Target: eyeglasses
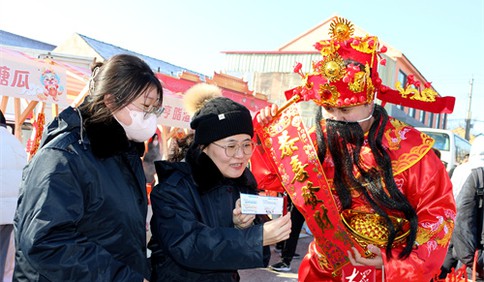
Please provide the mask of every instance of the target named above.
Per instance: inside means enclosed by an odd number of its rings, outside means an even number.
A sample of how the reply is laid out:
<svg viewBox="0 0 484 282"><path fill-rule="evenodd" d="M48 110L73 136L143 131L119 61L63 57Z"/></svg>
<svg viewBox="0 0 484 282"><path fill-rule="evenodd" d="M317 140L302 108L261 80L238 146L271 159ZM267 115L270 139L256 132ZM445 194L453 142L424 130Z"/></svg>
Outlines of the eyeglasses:
<svg viewBox="0 0 484 282"><path fill-rule="evenodd" d="M131 103L131 105L144 112L144 116L145 120L147 118L149 114L154 114L158 117L164 112L165 108L163 107L159 107L151 105L147 106L145 105L141 106L134 104L136 103Z"/></svg>
<svg viewBox="0 0 484 282"><path fill-rule="evenodd" d="M217 144L214 141L212 144L224 149L227 157L233 157L238 153L239 149L242 149L243 154L247 155L251 155L253 152L255 148L255 146L254 142L250 141L248 142L244 142L241 144L231 144L224 146Z"/></svg>

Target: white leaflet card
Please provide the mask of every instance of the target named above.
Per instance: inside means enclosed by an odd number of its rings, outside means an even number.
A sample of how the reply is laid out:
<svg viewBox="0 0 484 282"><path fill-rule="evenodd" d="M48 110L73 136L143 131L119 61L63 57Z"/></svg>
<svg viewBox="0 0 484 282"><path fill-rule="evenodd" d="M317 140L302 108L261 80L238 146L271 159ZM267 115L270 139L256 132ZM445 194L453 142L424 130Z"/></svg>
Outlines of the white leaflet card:
<svg viewBox="0 0 484 282"><path fill-rule="evenodd" d="M245 194L241 193L241 209L243 214L282 214L283 208L283 203L284 201L282 197L276 197L262 196L249 194Z"/></svg>

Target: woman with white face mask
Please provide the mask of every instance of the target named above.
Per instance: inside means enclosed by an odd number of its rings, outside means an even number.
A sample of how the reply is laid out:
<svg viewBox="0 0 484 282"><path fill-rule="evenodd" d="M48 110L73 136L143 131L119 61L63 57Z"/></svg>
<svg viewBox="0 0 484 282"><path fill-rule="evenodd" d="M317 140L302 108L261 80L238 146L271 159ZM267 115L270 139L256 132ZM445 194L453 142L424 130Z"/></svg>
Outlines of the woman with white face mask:
<svg viewBox="0 0 484 282"><path fill-rule="evenodd" d="M140 158L144 151L144 144L156 131L156 120L162 111L162 86L149 66L137 57L129 55L117 55L102 63L93 62L91 79L89 86L90 94L79 108L68 107L46 127L39 150L25 169L15 219L16 243L17 247L14 280L23 281L144 281L150 274L146 259L146 232L147 198L145 186L146 181Z"/></svg>

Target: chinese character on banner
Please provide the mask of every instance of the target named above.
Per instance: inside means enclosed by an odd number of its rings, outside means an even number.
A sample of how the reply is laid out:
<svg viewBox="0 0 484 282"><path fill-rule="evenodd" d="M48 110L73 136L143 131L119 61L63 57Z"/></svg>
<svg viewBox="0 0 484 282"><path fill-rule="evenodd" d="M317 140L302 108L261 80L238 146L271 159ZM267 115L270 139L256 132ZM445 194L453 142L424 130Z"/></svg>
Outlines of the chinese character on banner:
<svg viewBox="0 0 484 282"><path fill-rule="evenodd" d="M181 128L190 128L190 115L185 111L183 107L182 98L170 93L168 90L167 93L164 93L163 102L164 111L162 115L158 119L158 124L166 126Z"/></svg>
<svg viewBox="0 0 484 282"><path fill-rule="evenodd" d="M342 275L342 282L375 282L376 280L376 268L373 266L354 266L350 264L348 264L343 268Z"/></svg>
<svg viewBox="0 0 484 282"><path fill-rule="evenodd" d="M44 102L48 102L63 105L67 105L67 73L66 69L49 62L28 57L6 48L0 48L0 91L1 95L22 98L29 100L34 100Z"/></svg>

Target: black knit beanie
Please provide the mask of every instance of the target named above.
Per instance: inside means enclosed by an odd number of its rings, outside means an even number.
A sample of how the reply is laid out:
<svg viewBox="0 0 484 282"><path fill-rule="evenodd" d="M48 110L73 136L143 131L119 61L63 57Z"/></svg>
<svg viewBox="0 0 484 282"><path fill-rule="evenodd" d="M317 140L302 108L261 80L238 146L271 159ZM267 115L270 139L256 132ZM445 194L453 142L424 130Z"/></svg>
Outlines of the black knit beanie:
<svg viewBox="0 0 484 282"><path fill-rule="evenodd" d="M253 137L253 129L252 118L249 110L244 106L226 97L217 97L206 102L200 110L195 113L190 124L191 128L195 130L195 135L194 140L195 144L207 145L213 142L233 135L242 134L247 134Z"/></svg>

